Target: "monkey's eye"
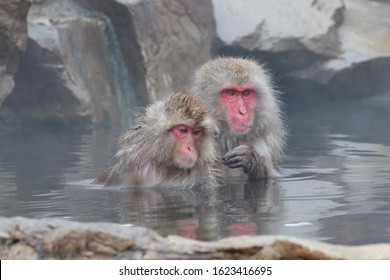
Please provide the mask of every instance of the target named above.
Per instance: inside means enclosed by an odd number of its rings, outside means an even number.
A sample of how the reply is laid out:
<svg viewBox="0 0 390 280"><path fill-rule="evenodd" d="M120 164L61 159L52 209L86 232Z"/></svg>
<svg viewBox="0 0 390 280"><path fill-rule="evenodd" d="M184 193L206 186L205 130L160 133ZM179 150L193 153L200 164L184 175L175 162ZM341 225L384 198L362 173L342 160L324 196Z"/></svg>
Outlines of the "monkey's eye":
<svg viewBox="0 0 390 280"><path fill-rule="evenodd" d="M190 133L191 128L185 125L183 125L179 124L179 125L174 126L171 131L176 138L181 139L187 137L188 133Z"/></svg>
<svg viewBox="0 0 390 280"><path fill-rule="evenodd" d="M188 133L188 128L185 126L180 126L177 128L178 132L181 132L179 133L184 134Z"/></svg>
<svg viewBox="0 0 390 280"><path fill-rule="evenodd" d="M245 90L242 92L243 96L247 96L250 95L251 92L249 90Z"/></svg>
<svg viewBox="0 0 390 280"><path fill-rule="evenodd" d="M233 96L235 93L235 91L231 89L227 90L226 89L225 93L230 96Z"/></svg>
<svg viewBox="0 0 390 280"><path fill-rule="evenodd" d="M200 128L194 128L192 132L193 135L196 136L201 136L203 134L203 130Z"/></svg>

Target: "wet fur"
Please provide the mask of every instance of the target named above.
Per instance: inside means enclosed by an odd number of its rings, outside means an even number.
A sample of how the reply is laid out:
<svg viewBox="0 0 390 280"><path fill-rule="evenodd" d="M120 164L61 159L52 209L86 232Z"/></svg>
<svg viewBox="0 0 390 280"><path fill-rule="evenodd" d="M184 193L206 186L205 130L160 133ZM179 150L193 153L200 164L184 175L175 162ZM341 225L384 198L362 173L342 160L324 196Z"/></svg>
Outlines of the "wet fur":
<svg viewBox="0 0 390 280"><path fill-rule="evenodd" d="M144 115L138 118L138 123L124 134L120 140L120 148L116 156L116 164L103 172L96 182L108 185L136 185L143 186L166 185L189 188L199 185L217 185L217 169L217 146L214 137L215 124L209 116L205 105L195 98L184 92L174 94L164 101L159 101L149 106ZM199 143L198 149L199 155L194 167L190 169L180 168L173 164L172 153L175 141L170 131L173 126L181 123L203 127L204 131L203 137Z"/></svg>

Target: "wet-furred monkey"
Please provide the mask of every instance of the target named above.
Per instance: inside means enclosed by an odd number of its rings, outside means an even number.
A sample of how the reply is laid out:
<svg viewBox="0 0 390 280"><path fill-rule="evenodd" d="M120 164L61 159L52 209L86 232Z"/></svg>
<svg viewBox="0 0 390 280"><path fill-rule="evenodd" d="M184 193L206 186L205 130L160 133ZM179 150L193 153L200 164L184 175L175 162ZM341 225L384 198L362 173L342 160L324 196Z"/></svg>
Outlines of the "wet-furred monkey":
<svg viewBox="0 0 390 280"><path fill-rule="evenodd" d="M208 105L217 123L219 134L219 142L221 147L223 164L228 167L226 171L228 175L240 175L243 171L250 178L266 178L278 176L278 163L283 153L286 131L281 112L278 97L278 92L273 88L270 74L259 64L253 60L241 58L225 57L220 57L207 62L197 70L192 78L190 90L193 95L199 98Z"/></svg>
<svg viewBox="0 0 390 280"><path fill-rule="evenodd" d="M166 185L182 188L190 188L197 185L217 185L216 164L218 160L217 145L214 137L216 125L209 115L206 106L200 101L182 90L170 96L164 101L158 101L146 108L145 113L137 119L138 123L124 134L120 140L118 153L116 155L116 163L103 172L94 182L107 185L148 186Z"/></svg>

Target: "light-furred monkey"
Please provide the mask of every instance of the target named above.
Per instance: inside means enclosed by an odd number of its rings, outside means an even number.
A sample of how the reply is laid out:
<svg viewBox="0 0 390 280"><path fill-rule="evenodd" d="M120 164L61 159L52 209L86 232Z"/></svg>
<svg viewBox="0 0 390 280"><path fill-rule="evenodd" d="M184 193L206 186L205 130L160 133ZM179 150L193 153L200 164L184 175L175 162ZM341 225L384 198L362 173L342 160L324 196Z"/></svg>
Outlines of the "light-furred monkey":
<svg viewBox="0 0 390 280"><path fill-rule="evenodd" d="M209 61L195 71L190 89L191 94L200 99L209 106L210 111L216 120L219 132L219 143L221 147L223 164L230 168L226 168L227 173L234 175L244 172L251 178L265 178L278 176L278 163L283 153L286 134L286 129L282 117L277 91L273 88L270 75L262 66L253 60L241 58L221 57ZM237 168L242 171L236 172Z"/></svg>

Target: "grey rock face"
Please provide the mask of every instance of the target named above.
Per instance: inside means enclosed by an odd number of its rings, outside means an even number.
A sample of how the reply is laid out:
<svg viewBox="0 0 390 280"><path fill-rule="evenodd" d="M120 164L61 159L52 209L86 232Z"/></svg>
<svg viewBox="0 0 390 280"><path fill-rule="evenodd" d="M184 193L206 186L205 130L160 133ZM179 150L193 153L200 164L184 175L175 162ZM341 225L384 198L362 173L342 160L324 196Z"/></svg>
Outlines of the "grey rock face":
<svg viewBox="0 0 390 280"><path fill-rule="evenodd" d="M28 16L29 38L29 45L19 69L14 92L10 98L4 111L12 115L26 115L26 118L32 118L48 122L78 122L82 121L97 124L101 124L107 121L119 123L137 108L145 103L145 98L136 94L133 81L128 68L124 61L123 54L115 29L110 19L104 14L84 9L73 1L59 0L61 1L45 1L41 4L32 5Z"/></svg>
<svg viewBox="0 0 390 280"><path fill-rule="evenodd" d="M14 80L13 78L18 66L20 58L26 48L27 42L27 24L26 20L27 14L30 4L27 0L12 0L8 1L1 1L0 4L0 107L6 98L12 91L14 87Z"/></svg>
<svg viewBox="0 0 390 280"><path fill-rule="evenodd" d="M146 82L149 95L152 100L158 99L170 92L181 87L192 72L194 68L208 60L210 56L211 45L215 37L215 26L213 16L213 8L210 0L193 1L189 0L164 0L162 1L139 1L130 7L134 17L134 21L137 32L137 39L141 47L146 71Z"/></svg>
<svg viewBox="0 0 390 280"><path fill-rule="evenodd" d="M219 52L254 56L269 62L269 67L275 71L287 101L296 103L346 100L379 94L390 89L390 83L388 77L390 73L390 44L389 21L390 5L386 2L375 2L364 0L351 0L315 1L303 0L286 2L281 0L273 1L252 1L246 5L241 5L236 1L213 0L215 12L218 36L221 40Z"/></svg>

